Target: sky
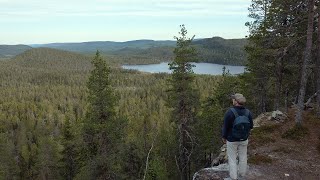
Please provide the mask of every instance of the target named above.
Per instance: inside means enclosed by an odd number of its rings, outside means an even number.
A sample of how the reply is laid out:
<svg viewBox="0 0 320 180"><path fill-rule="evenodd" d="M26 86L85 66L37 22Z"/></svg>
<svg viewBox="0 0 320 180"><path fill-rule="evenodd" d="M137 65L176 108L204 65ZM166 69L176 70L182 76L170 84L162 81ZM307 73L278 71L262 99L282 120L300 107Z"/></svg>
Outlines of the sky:
<svg viewBox="0 0 320 180"><path fill-rule="evenodd" d="M67 42L104 41L125 41L141 39L166 40L174 40L173 37L178 35L180 29L178 25L185 24L188 31L188 36L195 36L195 38L207 38L218 36L228 39L237 38L244 38L248 33L248 29L244 24L251 19L248 18L248 10L251 0L0 0L0 44L35 44L44 43Z"/></svg>

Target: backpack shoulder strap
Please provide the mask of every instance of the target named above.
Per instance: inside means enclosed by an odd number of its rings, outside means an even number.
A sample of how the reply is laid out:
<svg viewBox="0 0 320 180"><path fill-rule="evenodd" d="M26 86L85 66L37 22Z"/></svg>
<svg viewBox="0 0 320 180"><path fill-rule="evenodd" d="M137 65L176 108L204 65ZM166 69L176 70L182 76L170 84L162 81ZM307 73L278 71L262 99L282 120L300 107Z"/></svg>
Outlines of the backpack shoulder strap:
<svg viewBox="0 0 320 180"><path fill-rule="evenodd" d="M247 117L249 117L249 110L247 109L245 109L245 114L243 114Z"/></svg>
<svg viewBox="0 0 320 180"><path fill-rule="evenodd" d="M247 118L249 118L250 112L247 108L244 114Z"/></svg>
<svg viewBox="0 0 320 180"><path fill-rule="evenodd" d="M235 116L235 118L239 117L239 116L236 110L234 109L236 108L230 108L230 109L233 113Z"/></svg>

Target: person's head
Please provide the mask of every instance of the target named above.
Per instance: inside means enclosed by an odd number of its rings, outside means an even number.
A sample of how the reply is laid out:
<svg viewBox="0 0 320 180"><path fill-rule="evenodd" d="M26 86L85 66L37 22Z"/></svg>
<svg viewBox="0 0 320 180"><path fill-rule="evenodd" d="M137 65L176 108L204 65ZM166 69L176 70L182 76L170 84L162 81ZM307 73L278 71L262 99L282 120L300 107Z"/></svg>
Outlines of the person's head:
<svg viewBox="0 0 320 180"><path fill-rule="evenodd" d="M234 107L235 106L242 106L246 103L246 99L242 94L238 93L237 93L233 95L232 94L231 98L233 102Z"/></svg>

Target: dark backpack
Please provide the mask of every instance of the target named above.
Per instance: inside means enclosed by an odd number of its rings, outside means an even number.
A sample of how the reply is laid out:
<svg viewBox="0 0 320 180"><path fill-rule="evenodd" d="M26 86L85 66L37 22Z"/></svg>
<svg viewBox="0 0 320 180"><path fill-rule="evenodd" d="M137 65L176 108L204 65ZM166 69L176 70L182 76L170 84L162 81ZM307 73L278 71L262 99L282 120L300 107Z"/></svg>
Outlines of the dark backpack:
<svg viewBox="0 0 320 180"><path fill-rule="evenodd" d="M243 141L248 139L250 131L250 122L248 116L249 116L249 112L246 108L245 110L245 114L241 116L238 115L237 111L233 108L231 108L231 110L233 113L235 117L235 118L232 129L232 137L238 140Z"/></svg>

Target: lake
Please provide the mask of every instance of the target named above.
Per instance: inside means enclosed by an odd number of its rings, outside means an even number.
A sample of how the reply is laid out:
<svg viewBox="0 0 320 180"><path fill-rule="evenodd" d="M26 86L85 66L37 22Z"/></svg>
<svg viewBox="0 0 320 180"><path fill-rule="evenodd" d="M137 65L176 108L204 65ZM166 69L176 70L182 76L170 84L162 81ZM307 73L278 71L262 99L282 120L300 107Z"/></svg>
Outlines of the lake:
<svg viewBox="0 0 320 180"><path fill-rule="evenodd" d="M208 63L191 63L197 67L193 68L194 73L199 74L219 75L221 75L223 71L222 70L224 66L227 68L232 75L244 73L244 66L234 66L216 64ZM137 70L142 72L159 73L172 73L169 69L168 62L164 62L159 64L138 65L123 65L122 68L127 69Z"/></svg>

